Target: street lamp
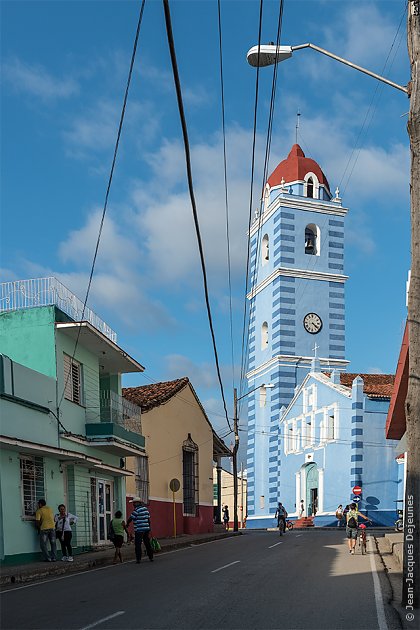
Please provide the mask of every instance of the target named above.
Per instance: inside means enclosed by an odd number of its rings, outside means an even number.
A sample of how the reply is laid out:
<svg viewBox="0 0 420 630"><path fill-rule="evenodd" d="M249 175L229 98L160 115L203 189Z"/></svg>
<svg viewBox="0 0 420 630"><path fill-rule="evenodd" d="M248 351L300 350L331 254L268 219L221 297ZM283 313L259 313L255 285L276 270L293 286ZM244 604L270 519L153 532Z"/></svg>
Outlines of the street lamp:
<svg viewBox="0 0 420 630"><path fill-rule="evenodd" d="M273 44L255 46L250 49L247 54L247 60L250 65L254 67L264 67L281 62L291 57L294 51L306 48L310 48L336 60L374 78L406 93L408 93L407 87L402 86L391 81L367 69L357 65L346 59L338 56L318 46L311 43L308 43L295 46L277 46Z"/></svg>
<svg viewBox="0 0 420 630"><path fill-rule="evenodd" d="M237 511L238 505L238 478L237 455L239 447L238 409L237 405L238 401L246 397L257 390L263 387L271 389L275 386L271 384L263 384L254 388L238 398L237 395L237 389L234 387L234 423L233 427L234 433L234 444L232 456L233 473L234 491L234 531L238 532L238 515Z"/></svg>
<svg viewBox="0 0 420 630"><path fill-rule="evenodd" d="M310 48L336 60L393 87L407 94L411 100L407 126L410 141L411 157L410 192L411 232L411 278L408 303L409 341L409 373L406 406L407 462L404 540L403 594L403 604L410 610L420 607L420 578L419 563L414 559L420 556L419 538L420 534L420 511L412 507L419 504L420 492L420 311L420 211L419 206L420 190L420 0L409 0L407 8L407 40L411 74L411 79L406 88L315 45L309 43L296 46L277 46L273 44L255 46L248 51L247 56L248 63L255 67L263 67L283 61L291 57L295 50ZM410 530L407 523L408 517L410 521ZM409 568L410 558L414 560Z"/></svg>

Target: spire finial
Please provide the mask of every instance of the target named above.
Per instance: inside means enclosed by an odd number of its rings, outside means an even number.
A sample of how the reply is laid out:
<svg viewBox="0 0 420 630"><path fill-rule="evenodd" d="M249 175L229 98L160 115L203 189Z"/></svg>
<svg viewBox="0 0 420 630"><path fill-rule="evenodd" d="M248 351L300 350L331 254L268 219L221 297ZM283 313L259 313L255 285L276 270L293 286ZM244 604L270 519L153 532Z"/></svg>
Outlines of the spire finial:
<svg viewBox="0 0 420 630"><path fill-rule="evenodd" d="M301 116L299 109L297 110L296 119L296 125L295 129L296 133L296 139L295 143L298 144L298 136L299 124L300 114Z"/></svg>

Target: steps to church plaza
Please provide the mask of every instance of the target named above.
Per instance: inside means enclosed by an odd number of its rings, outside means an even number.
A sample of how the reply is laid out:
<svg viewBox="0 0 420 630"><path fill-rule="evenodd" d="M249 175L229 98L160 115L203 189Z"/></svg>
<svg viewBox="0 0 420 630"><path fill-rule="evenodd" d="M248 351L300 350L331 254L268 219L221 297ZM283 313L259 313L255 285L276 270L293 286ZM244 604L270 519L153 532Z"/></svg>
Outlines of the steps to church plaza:
<svg viewBox="0 0 420 630"><path fill-rule="evenodd" d="M70 563L59 560L55 563L39 562L35 561L29 564L13 565L0 565L0 586L29 582L45 579L49 577L79 572L112 564L114 556L114 547L108 544L105 549L83 553L74 556L74 562ZM233 536L240 536L242 532L225 531L190 535L181 535L176 538L158 539L162 549L161 553L185 547L206 543ZM135 560L134 543L122 545L122 555L125 562Z"/></svg>

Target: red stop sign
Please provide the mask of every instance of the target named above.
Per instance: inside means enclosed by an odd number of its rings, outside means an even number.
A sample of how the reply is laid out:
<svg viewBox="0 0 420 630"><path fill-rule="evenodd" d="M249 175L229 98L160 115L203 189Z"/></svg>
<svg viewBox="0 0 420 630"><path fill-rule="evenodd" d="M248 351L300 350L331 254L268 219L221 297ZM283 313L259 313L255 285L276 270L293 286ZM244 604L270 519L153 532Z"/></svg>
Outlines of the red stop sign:
<svg viewBox="0 0 420 630"><path fill-rule="evenodd" d="M362 488L359 486L354 486L352 491L355 496L361 495L362 491Z"/></svg>

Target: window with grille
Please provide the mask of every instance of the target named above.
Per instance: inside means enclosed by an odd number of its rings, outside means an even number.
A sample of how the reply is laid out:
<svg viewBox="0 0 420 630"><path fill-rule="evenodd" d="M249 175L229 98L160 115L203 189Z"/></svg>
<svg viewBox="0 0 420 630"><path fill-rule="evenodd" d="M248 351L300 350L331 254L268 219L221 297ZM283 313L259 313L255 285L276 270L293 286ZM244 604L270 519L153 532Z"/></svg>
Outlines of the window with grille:
<svg viewBox="0 0 420 630"><path fill-rule="evenodd" d="M22 514L24 518L35 518L35 513L38 507L38 502L41 498L45 498L44 473L44 463L42 457L20 457L20 476L21 484L22 506Z"/></svg>
<svg viewBox="0 0 420 630"><path fill-rule="evenodd" d="M82 405L83 403L82 374L82 365L77 361L73 359L68 355L63 353L64 369L65 398L77 404Z"/></svg>
<svg viewBox="0 0 420 630"><path fill-rule="evenodd" d="M135 478L136 490L136 495L141 498L142 501L147 504L149 501L149 470L148 457L141 456L143 457L136 457L136 474Z"/></svg>
<svg viewBox="0 0 420 630"><path fill-rule="evenodd" d="M198 447L191 438L191 434L188 434L188 438L183 442L183 511L184 515L193 516L197 516L198 512L199 502L198 489L199 491L198 466Z"/></svg>

